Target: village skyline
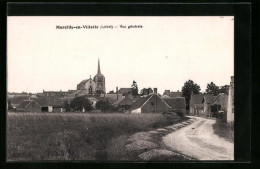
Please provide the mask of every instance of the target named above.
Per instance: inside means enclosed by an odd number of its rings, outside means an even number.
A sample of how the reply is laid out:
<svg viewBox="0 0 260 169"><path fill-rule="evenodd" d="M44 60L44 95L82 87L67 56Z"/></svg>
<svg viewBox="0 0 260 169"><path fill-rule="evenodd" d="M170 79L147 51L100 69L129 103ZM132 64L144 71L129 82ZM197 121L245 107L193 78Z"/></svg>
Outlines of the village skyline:
<svg viewBox="0 0 260 169"><path fill-rule="evenodd" d="M204 92L208 83L213 82L218 86L230 85L230 77L234 75L234 16L215 17L127 17L127 20L123 17L22 17L8 17L8 34L7 71L8 69L7 80L8 92L27 92L36 93L44 91L60 91L75 90L78 84L83 80L94 76L97 71L97 62L99 57L101 66L101 73L106 77L106 92L120 88L130 87L134 79L137 83L139 91L143 88L158 88L158 93L162 94L164 90L181 91L182 87L187 80L192 80L201 87L201 92ZM56 25L81 25L79 24L98 25L142 25L141 29L110 29L96 30L92 29L84 30L64 30L56 29Z"/></svg>

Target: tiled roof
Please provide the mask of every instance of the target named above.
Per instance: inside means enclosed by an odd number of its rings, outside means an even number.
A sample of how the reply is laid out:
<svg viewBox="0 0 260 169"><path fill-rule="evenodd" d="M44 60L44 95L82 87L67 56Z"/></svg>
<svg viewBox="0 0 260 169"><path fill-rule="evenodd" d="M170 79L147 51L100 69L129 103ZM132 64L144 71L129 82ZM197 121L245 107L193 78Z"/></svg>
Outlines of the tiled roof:
<svg viewBox="0 0 260 169"><path fill-rule="evenodd" d="M121 106L126 106L126 105L130 106L135 102L137 102L135 101L139 99L140 98L127 97L129 96L126 97L119 102L118 105Z"/></svg>
<svg viewBox="0 0 260 169"><path fill-rule="evenodd" d="M28 96L16 96L12 98L9 99L11 100L11 104L19 104L23 102L25 100L29 100L30 97Z"/></svg>
<svg viewBox="0 0 260 169"><path fill-rule="evenodd" d="M207 104L211 104L216 100L217 96L208 95L204 95L204 98L202 102L204 103L206 101Z"/></svg>
<svg viewBox="0 0 260 169"><path fill-rule="evenodd" d="M201 104L204 96L204 94L195 94L197 95L192 94L191 97L190 102L191 106L193 103L193 105L196 104Z"/></svg>
<svg viewBox="0 0 260 169"><path fill-rule="evenodd" d="M220 98L225 96L228 97L225 93L219 93L218 95L212 104L212 105L217 103L217 102Z"/></svg>
<svg viewBox="0 0 260 169"><path fill-rule="evenodd" d="M24 101L20 103L17 107L18 108L23 108L23 109L27 107L32 101L33 100L24 100Z"/></svg>
<svg viewBox="0 0 260 169"><path fill-rule="evenodd" d="M122 94L131 93L132 89L133 88L121 88L118 90L118 94Z"/></svg>
<svg viewBox="0 0 260 169"><path fill-rule="evenodd" d="M102 97L109 98L111 104L112 102L112 104L119 100L121 100L122 97L125 97L121 94L118 94L118 100L117 98L117 94L100 94L101 99Z"/></svg>
<svg viewBox="0 0 260 169"><path fill-rule="evenodd" d="M64 101L64 99L59 98L51 96L47 96L49 97L41 97L31 99L34 100L42 107L51 106L62 106Z"/></svg>
<svg viewBox="0 0 260 169"><path fill-rule="evenodd" d="M182 109L186 107L186 102L184 97L179 97L175 98L170 98L162 99L173 109Z"/></svg>
<svg viewBox="0 0 260 169"><path fill-rule="evenodd" d="M141 97L132 104L131 109L136 109L142 107L145 102L153 96L153 94L143 97Z"/></svg>

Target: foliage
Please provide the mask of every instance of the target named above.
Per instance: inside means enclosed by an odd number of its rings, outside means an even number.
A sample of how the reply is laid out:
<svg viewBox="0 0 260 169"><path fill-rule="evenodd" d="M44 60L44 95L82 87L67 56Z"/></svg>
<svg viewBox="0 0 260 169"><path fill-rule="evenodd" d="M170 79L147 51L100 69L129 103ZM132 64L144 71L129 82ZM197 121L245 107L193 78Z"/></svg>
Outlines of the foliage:
<svg viewBox="0 0 260 169"><path fill-rule="evenodd" d="M134 96L138 95L138 87L136 82L135 81L134 79L132 86L131 84L132 92L133 97Z"/></svg>
<svg viewBox="0 0 260 169"><path fill-rule="evenodd" d="M119 153L123 151L111 151L114 147L108 143L113 142L113 145L121 145L119 142L123 141L113 139L122 136L128 136L137 132L143 131L147 131L171 125L182 121L182 119L171 118L164 116L161 114L124 114L118 113L108 114L70 113L8 113L7 124L7 160L24 160L28 161L33 160L106 160L113 156L120 157ZM126 160L129 160L129 156L125 156Z"/></svg>
<svg viewBox="0 0 260 169"><path fill-rule="evenodd" d="M219 93L225 93L227 96L229 93L229 86L227 85L225 85L221 87L220 86Z"/></svg>
<svg viewBox="0 0 260 169"><path fill-rule="evenodd" d="M114 94L116 93L112 90L111 92L110 90L108 94Z"/></svg>
<svg viewBox="0 0 260 169"><path fill-rule="evenodd" d="M189 104L192 92L194 94L199 94L200 90L201 90L199 85L198 85L191 80L189 80L185 82L183 87L182 88L182 94L184 98L185 96L186 104L186 109L189 110Z"/></svg>
<svg viewBox="0 0 260 169"><path fill-rule="evenodd" d="M141 96L146 95L150 95L148 94L153 93L153 90L150 88L143 88L140 92L140 93Z"/></svg>
<svg viewBox="0 0 260 169"><path fill-rule="evenodd" d="M72 100L70 104L70 108L77 111L82 111L84 107L85 111L89 111L93 109L89 100L84 96L81 97L78 97Z"/></svg>
<svg viewBox="0 0 260 169"><path fill-rule="evenodd" d="M109 111L111 108L112 110L112 105L110 104L108 100L102 101L104 100L101 100L97 102L96 105L96 109L98 109L104 112Z"/></svg>
<svg viewBox="0 0 260 169"><path fill-rule="evenodd" d="M216 96L217 95L219 94L219 87L217 86L212 82L208 84L207 83L206 93L212 95Z"/></svg>
<svg viewBox="0 0 260 169"><path fill-rule="evenodd" d="M70 105L68 101L66 101L65 103L64 101L63 108L64 108L66 112L70 112L71 110Z"/></svg>

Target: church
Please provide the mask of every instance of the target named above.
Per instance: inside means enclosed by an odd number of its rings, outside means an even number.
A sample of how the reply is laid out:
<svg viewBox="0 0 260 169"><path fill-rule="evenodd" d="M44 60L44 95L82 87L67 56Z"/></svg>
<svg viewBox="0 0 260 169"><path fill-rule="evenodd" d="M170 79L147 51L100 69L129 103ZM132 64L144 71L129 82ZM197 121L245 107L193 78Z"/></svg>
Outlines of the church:
<svg viewBox="0 0 260 169"><path fill-rule="evenodd" d="M105 78L103 74L101 74L100 63L99 58L98 60L98 66L97 73L92 80L91 75L89 79L88 79L81 81L77 86L77 90L84 91L85 94L91 94L89 95L96 94L106 93L105 82Z"/></svg>

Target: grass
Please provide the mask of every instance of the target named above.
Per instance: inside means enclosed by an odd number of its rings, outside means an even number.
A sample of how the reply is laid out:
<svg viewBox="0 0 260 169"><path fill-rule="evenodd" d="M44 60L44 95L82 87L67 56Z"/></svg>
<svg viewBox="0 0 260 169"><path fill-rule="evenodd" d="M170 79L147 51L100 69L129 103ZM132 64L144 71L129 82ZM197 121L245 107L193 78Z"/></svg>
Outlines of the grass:
<svg viewBox="0 0 260 169"><path fill-rule="evenodd" d="M234 143L234 130L233 126L230 125L224 122L220 119L217 119L215 124L213 124L213 127L214 133L221 137L225 138L228 141L232 143Z"/></svg>
<svg viewBox="0 0 260 169"><path fill-rule="evenodd" d="M179 122L184 119L178 119L160 114L121 114L117 113L107 114L68 113L67 113L8 113L7 126L7 161L15 161L26 160L24 161L39 160L97 160L101 161L112 160L136 160L135 158L130 156L124 152L124 144L129 135L141 131L146 131L161 127L167 126Z"/></svg>

